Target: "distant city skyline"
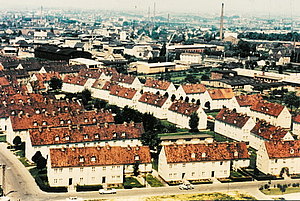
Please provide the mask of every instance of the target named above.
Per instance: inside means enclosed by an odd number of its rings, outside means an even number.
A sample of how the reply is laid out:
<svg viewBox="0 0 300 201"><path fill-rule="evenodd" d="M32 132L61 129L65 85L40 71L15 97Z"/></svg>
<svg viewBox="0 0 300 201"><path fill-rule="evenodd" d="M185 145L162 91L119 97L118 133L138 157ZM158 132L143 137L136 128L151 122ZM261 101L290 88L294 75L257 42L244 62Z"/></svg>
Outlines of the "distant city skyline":
<svg viewBox="0 0 300 201"><path fill-rule="evenodd" d="M38 9L41 5L45 8L71 8L94 9L98 9L122 11L132 11L144 13L148 11L149 6L152 14L153 12L154 2L156 5L156 13L167 12L209 14L216 15L220 13L221 3L225 2L225 15L234 15L249 14L253 15L258 14L270 15L274 16L289 17L298 15L298 10L300 10L300 1L292 0L283 1L281 0L183 0L152 0L148 1L142 0L111 0L107 1L101 0L53 0L49 1L41 0L25 0L27 1L12 0L8 1L0 0L1 4L1 8L8 9Z"/></svg>

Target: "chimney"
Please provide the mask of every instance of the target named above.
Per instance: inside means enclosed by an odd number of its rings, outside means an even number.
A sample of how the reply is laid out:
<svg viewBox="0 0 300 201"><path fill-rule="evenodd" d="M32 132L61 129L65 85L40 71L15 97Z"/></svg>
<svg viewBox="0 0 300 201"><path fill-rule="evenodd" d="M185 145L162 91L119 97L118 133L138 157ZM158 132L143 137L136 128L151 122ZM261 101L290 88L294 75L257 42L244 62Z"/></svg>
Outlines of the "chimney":
<svg viewBox="0 0 300 201"><path fill-rule="evenodd" d="M222 3L221 13L220 26L220 39L222 42L223 38L223 28L224 14L224 3Z"/></svg>

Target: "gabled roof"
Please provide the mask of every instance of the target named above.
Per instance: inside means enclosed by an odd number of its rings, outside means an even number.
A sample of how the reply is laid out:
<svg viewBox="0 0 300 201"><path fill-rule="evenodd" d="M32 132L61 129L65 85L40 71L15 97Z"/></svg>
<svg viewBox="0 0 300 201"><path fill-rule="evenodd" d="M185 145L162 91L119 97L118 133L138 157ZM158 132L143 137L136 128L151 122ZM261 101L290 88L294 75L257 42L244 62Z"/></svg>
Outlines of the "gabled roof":
<svg viewBox="0 0 300 201"><path fill-rule="evenodd" d="M208 90L208 92L210 96L212 99L213 100L226 99L230 99L234 97L234 93L232 89L230 88L225 88L223 89L216 89Z"/></svg>
<svg viewBox="0 0 300 201"><path fill-rule="evenodd" d="M253 95L244 95L236 96L236 99L238 103L241 107L246 106L251 106L257 104L260 100L261 102L262 98L261 94L255 94Z"/></svg>
<svg viewBox="0 0 300 201"><path fill-rule="evenodd" d="M102 72L97 69L93 70L95 69L81 69L78 75L78 76L88 78L98 79L100 77L101 73Z"/></svg>
<svg viewBox="0 0 300 201"><path fill-rule="evenodd" d="M52 168L65 167L82 167L97 166L120 165L130 165L136 163L137 161L140 163L151 163L150 149L146 146L136 147L114 147L106 146L104 147L86 147L78 148L56 149L50 149L50 153L51 165Z"/></svg>
<svg viewBox="0 0 300 201"><path fill-rule="evenodd" d="M165 102L166 102L168 98L165 96L155 94L148 92L144 92L146 93L143 93L139 100L139 102L141 102L145 103L159 107L162 107Z"/></svg>
<svg viewBox="0 0 300 201"><path fill-rule="evenodd" d="M192 113L197 112L200 107L201 106L192 103L188 103L184 101L179 100L175 100L169 108L169 110L170 110L177 113L188 116L190 116Z"/></svg>
<svg viewBox="0 0 300 201"><path fill-rule="evenodd" d="M186 85L182 85L182 87L186 94L197 94L204 93L206 91L206 87L202 84L184 84Z"/></svg>
<svg viewBox="0 0 300 201"><path fill-rule="evenodd" d="M250 159L248 152L246 144L244 142L226 143L220 143L214 142L216 143L204 144L192 144L176 145L178 144L164 146L166 157L168 163L183 163L192 162L213 161L220 161L240 159Z"/></svg>
<svg viewBox="0 0 300 201"><path fill-rule="evenodd" d="M76 76L74 75L66 75L66 76L63 81L63 83L65 83L77 85L84 86L88 79L88 78Z"/></svg>
<svg viewBox="0 0 300 201"><path fill-rule="evenodd" d="M111 85L110 91L110 95L112 95L128 99L132 99L137 92L137 90L130 88L123 87L118 85L113 85L112 87Z"/></svg>
<svg viewBox="0 0 300 201"><path fill-rule="evenodd" d="M161 80L147 79L144 85L144 87L146 87L158 89L163 90L167 90L171 84L171 82Z"/></svg>
<svg viewBox="0 0 300 201"><path fill-rule="evenodd" d="M136 77L131 75L119 74L113 74L112 78L111 76L111 81L116 82L124 83L128 84L132 84L134 81Z"/></svg>
<svg viewBox="0 0 300 201"><path fill-rule="evenodd" d="M143 125L140 123L126 123L122 124L110 124L100 125L80 126L73 128L63 127L53 128L33 129L29 131L31 142L33 146L38 146L60 144L78 143L85 142L101 141L118 140L133 139L137 139L141 137L142 133L144 133Z"/></svg>
<svg viewBox="0 0 300 201"><path fill-rule="evenodd" d="M290 141L271 141L265 142L266 149L269 157L270 159L281 158L291 158L300 157L300 140L294 140Z"/></svg>
<svg viewBox="0 0 300 201"><path fill-rule="evenodd" d="M293 121L297 123L300 123L300 114L299 114L293 118Z"/></svg>
<svg viewBox="0 0 300 201"><path fill-rule="evenodd" d="M50 73L36 73L35 75L39 81L44 82L48 82L52 79L51 78L55 77L61 79L61 77L59 73L57 72L52 72Z"/></svg>
<svg viewBox="0 0 300 201"><path fill-rule="evenodd" d="M251 106L250 110L251 110L268 115L278 117L284 108L284 106L280 104L268 102L266 101L261 101L256 104L252 106Z"/></svg>
<svg viewBox="0 0 300 201"><path fill-rule="evenodd" d="M107 112L85 111L77 111L79 112L60 113L56 113L54 116L52 113L44 114L33 114L32 116L24 114L20 116L16 115L17 116L10 116L13 130L24 130L37 128L48 127L67 127L75 125L93 125L107 123L113 123L114 119L112 113ZM85 121L86 118L89 121Z"/></svg>
<svg viewBox="0 0 300 201"><path fill-rule="evenodd" d="M263 120L259 120L254 127L250 132L258 136L259 136L264 139L269 140L280 140L284 137L285 137L288 132L288 131L280 127L274 126L270 124Z"/></svg>
<svg viewBox="0 0 300 201"><path fill-rule="evenodd" d="M0 85L3 86L9 86L10 84L9 80L8 79L4 77L0 77Z"/></svg>
<svg viewBox="0 0 300 201"><path fill-rule="evenodd" d="M216 120L229 124L233 125L240 128L244 127L247 122L251 118L245 114L235 112L235 111L225 108L221 110L216 117Z"/></svg>

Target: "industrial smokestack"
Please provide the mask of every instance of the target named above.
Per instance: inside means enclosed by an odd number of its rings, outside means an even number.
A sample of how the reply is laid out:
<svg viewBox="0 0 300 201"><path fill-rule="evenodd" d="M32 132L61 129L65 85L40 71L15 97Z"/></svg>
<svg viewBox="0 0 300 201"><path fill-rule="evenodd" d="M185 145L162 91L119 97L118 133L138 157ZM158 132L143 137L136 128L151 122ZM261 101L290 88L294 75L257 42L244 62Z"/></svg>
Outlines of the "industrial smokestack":
<svg viewBox="0 0 300 201"><path fill-rule="evenodd" d="M223 28L224 14L224 3L222 3L221 13L220 26L220 40L223 40Z"/></svg>

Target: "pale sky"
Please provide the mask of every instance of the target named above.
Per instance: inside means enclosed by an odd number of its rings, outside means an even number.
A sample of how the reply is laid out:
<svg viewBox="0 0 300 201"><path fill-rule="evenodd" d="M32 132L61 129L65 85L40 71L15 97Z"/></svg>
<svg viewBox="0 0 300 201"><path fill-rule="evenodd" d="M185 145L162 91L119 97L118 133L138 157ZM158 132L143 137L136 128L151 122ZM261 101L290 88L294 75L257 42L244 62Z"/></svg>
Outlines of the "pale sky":
<svg viewBox="0 0 300 201"><path fill-rule="evenodd" d="M274 15L278 15L284 17L289 17L292 15L297 15L300 10L300 0L0 0L0 8L19 8L26 9L39 8L41 5L45 8L53 7L58 8L76 8L118 10L128 10L142 12L147 12L149 5L152 12L154 1L156 4L156 9L157 13L162 12L205 13L219 13L222 1L225 3L225 14L230 15L248 13L254 14L257 13L262 14L262 13Z"/></svg>

